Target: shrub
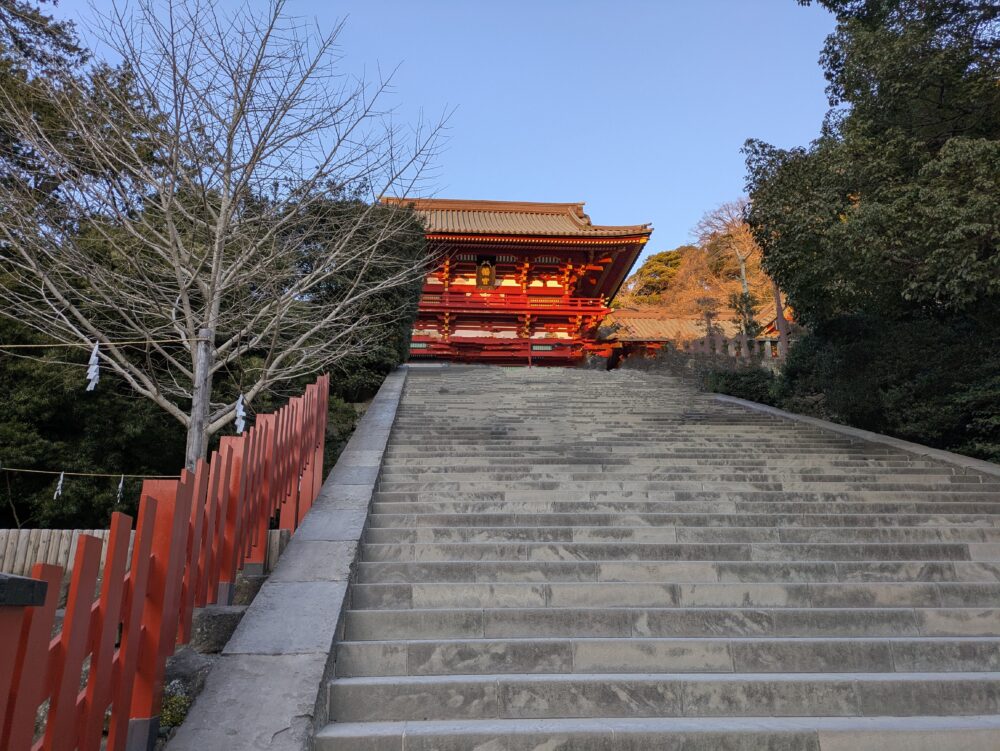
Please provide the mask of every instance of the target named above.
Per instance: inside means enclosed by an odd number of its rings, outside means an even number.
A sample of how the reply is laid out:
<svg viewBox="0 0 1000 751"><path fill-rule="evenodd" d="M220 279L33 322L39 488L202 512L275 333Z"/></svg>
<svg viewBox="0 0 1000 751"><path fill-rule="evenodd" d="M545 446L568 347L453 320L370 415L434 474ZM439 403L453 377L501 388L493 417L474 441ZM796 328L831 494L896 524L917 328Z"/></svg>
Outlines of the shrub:
<svg viewBox="0 0 1000 751"><path fill-rule="evenodd" d="M771 372L759 367L746 366L731 370L717 369L707 371L704 377L704 386L706 390L729 395L760 403L776 406L777 402L774 395L777 379Z"/></svg>

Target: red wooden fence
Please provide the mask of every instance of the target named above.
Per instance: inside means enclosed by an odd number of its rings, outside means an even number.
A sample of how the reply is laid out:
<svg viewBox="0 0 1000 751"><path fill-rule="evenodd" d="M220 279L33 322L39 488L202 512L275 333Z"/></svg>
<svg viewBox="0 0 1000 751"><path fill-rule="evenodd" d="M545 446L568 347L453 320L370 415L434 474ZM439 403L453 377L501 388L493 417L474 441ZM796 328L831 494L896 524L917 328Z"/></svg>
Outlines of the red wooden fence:
<svg viewBox="0 0 1000 751"><path fill-rule="evenodd" d="M92 536L79 537L61 631L52 636L63 571L60 567L36 563L31 576L49 582L45 603L40 608L0 608L0 644L9 646L0 655L14 654L0 663L0 750L99 750L107 726L107 751L124 750L130 722L150 722L159 715L165 663L177 644L189 641L194 608L218 602L229 603L237 570L263 563L270 524L276 519L280 527L295 530L311 506L321 485L329 380L325 375L275 413L258 415L254 426L242 435L223 438L217 451L178 480L147 480L143 482L131 566L127 558L133 519L114 512L102 573L101 569L102 540ZM40 706L48 702L42 733L34 733Z"/></svg>

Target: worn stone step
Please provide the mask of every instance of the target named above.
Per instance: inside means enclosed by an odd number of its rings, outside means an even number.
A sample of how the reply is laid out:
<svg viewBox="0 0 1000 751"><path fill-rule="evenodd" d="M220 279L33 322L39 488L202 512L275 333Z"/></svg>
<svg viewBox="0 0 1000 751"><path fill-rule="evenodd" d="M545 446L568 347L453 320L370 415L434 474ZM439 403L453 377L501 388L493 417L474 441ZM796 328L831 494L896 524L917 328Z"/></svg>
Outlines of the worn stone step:
<svg viewBox="0 0 1000 751"><path fill-rule="evenodd" d="M985 562L937 561L855 561L759 562L669 561L620 562L556 561L519 562L360 562L357 568L358 583L450 582L532 582L589 581L622 582L749 582L775 583L784 582L973 582L994 583L1000 581L1000 564Z"/></svg>
<svg viewBox="0 0 1000 751"><path fill-rule="evenodd" d="M348 640L435 639L448 638L535 638L545 636L607 637L760 636L812 637L913 636L1000 636L1000 608L681 608L547 608L351 610L346 613L344 638Z"/></svg>
<svg viewBox="0 0 1000 751"><path fill-rule="evenodd" d="M746 673L875 672L994 672L1000 669L1000 638L861 638L857 639L641 638L543 638L535 639L475 639L432 641L411 640L343 642L337 650L336 676L447 675L535 673L619 673L742 672Z"/></svg>
<svg viewBox="0 0 1000 751"><path fill-rule="evenodd" d="M1000 560L1000 545L991 543L680 543L675 544L638 542L624 543L584 542L554 543L534 542L512 543L417 543L365 544L360 557L365 561L409 560L418 561L468 561L483 560L504 561L525 560L534 561L557 560L628 561L657 560L772 561L819 561L974 560Z"/></svg>
<svg viewBox="0 0 1000 751"><path fill-rule="evenodd" d="M987 607L1000 603L1000 583L860 582L812 583L697 583L505 582L483 583L426 582L387 584L356 584L352 590L351 606L356 609L510 608L651 607L713 607L825 608L870 607L890 608Z"/></svg>
<svg viewBox="0 0 1000 751"><path fill-rule="evenodd" d="M475 676L396 676L334 679L329 686L330 718L337 723L393 720L516 719L603 716L619 717L820 716L915 716L932 714L977 715L1000 713L1000 673L873 673L703 674L580 674L568 675L522 674Z"/></svg>
<svg viewBox="0 0 1000 751"><path fill-rule="evenodd" d="M495 490L498 482L503 482L506 493L515 488L524 491L592 492L597 491L613 492L624 491L743 491L747 490L770 491L808 491L847 492L854 491L932 493L946 488L948 493L996 494L1000 493L1000 483L950 482L946 483L889 481L816 481L794 480L774 481L765 479L759 480L623 480L618 481L608 480L579 481L575 480L484 480L474 481L407 481L391 482L379 481L377 488L385 492L408 491L421 492L446 491L471 492Z"/></svg>
<svg viewBox="0 0 1000 751"><path fill-rule="evenodd" d="M412 721L329 724L316 735L316 751L539 751L551 751L555 748L578 751L783 751L994 751L1000 747L1000 720L991 716L882 718L842 717L782 718L768 717L724 718L653 718L631 719L594 716L589 718L516 720Z"/></svg>
<svg viewBox="0 0 1000 751"><path fill-rule="evenodd" d="M696 471L677 468L670 470L663 469L643 472L643 483L683 482L718 483L810 483L815 485L858 483L889 483L902 476L908 485L919 483L936 488L940 484L962 484L983 485L979 478L945 472L933 474L928 471L906 474L896 471L880 472L814 472L768 469L741 471L725 471L701 469ZM602 484L635 482L635 468L618 469L597 467L584 470L565 471L557 470L522 470L510 468L495 468L471 471L448 469L433 471L398 470L383 468L379 476L380 488L402 483L475 482L519 484L554 481L573 485L580 482Z"/></svg>
<svg viewBox="0 0 1000 751"><path fill-rule="evenodd" d="M952 492L939 489L920 493L908 491L886 491L878 493L864 491L778 490L757 490L747 487L737 490L682 490L678 489L614 491L592 489L584 492L578 491L549 490L541 492L499 486L473 492L439 490L433 491L376 491L374 500L382 502L474 501L481 500L560 501L624 500L669 502L720 501L750 503L841 503L867 504L916 502L951 504L986 503L995 514L1000 503L1000 497L991 492Z"/></svg>
<svg viewBox="0 0 1000 751"><path fill-rule="evenodd" d="M681 525L645 526L581 525L560 526L406 527L369 527L364 542L373 543L499 542L510 541L574 542L623 541L646 542L761 542L831 543L852 542L1000 542L1000 528L966 527L924 527L916 528L894 527L803 527L784 529L774 526L687 526Z"/></svg>
<svg viewBox="0 0 1000 751"><path fill-rule="evenodd" d="M993 500L970 503L957 501L915 501L911 500L889 501L765 501L692 499L655 501L626 499L622 500L565 498L556 500L520 499L513 491L510 498L430 501L416 502L377 501L372 507L372 513L379 514L495 514L505 513L528 514L585 514L594 513L617 514L814 514L818 512L849 514L932 514L960 514L982 516L1000 516L1000 504Z"/></svg>
<svg viewBox="0 0 1000 751"><path fill-rule="evenodd" d="M966 474L959 468L925 460L872 458L861 460L839 459L836 454L818 456L805 461L769 460L744 456L730 459L692 458L680 459L667 456L629 456L606 454L596 454L574 457L559 455L541 457L532 452L532 455L518 458L491 458L480 456L449 456L446 467L459 468L463 471L508 469L550 471L556 470L579 471L581 467L594 466L620 471L627 469L644 472L649 468L670 467L717 469L728 471L771 469L788 469L822 471L831 469L846 470L856 468L874 472L920 473L930 469L932 474ZM424 457L396 458L388 457L383 463L384 468L401 471L411 468L418 470L441 471L443 462L438 454Z"/></svg>
<svg viewBox="0 0 1000 751"><path fill-rule="evenodd" d="M558 513L538 514L522 512L518 513L488 513L372 514L369 518L370 529L435 527L451 529L462 527L520 528L525 527L603 527L614 526L641 527L764 527L781 531L788 528L872 527L877 528L960 528L986 529L1000 525L1000 515L972 514L845 514L825 513L803 514L710 514L694 513L648 514L600 512L592 513Z"/></svg>

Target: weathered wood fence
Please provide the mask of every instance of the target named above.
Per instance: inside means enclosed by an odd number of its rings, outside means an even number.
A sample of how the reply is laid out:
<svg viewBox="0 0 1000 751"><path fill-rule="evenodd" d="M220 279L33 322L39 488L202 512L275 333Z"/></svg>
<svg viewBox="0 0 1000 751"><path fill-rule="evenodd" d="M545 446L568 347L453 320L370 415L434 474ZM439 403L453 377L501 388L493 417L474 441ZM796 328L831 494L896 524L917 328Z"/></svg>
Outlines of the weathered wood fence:
<svg viewBox="0 0 1000 751"><path fill-rule="evenodd" d="M21 576L30 576L32 568L37 562L61 567L67 577L71 572L79 536L84 535L96 537L102 541L101 564L105 562L110 529L84 530L8 529L0 529L0 572ZM272 529L268 531L264 571L268 572L272 569L280 552L282 540L282 530ZM132 553L131 544L136 536L133 530L130 540L129 559Z"/></svg>
<svg viewBox="0 0 1000 751"><path fill-rule="evenodd" d="M321 486L329 381L325 375L275 413L257 415L254 427L242 435L223 438L218 451L176 480L144 480L135 529L131 517L115 512L106 535L77 534L62 627L52 635L64 567L40 561L31 567L31 577L48 584L43 606L0 606L0 749L15 751L148 749L157 731L165 663L177 644L189 641L194 607L230 602L237 571L247 567L264 568L270 524L294 531L310 508ZM40 706L45 708L41 734L35 735ZM60 556L62 540L53 555Z"/></svg>

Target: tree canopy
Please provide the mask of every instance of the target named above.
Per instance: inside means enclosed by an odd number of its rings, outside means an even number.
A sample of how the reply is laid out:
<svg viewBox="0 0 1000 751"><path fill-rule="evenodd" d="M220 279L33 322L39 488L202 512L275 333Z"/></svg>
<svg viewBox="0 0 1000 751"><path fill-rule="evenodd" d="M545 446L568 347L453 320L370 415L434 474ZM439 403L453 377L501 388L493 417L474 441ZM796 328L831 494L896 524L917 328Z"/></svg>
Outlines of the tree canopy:
<svg viewBox="0 0 1000 751"><path fill-rule="evenodd" d="M810 405L823 416L995 459L1000 451L1000 243L1000 4L970 0L820 0L838 22L820 54L831 107L813 143L786 150L754 139L746 142L750 225L763 252L763 265L786 293L799 321L811 327L811 336L794 347L781 390L792 408Z"/></svg>
<svg viewBox="0 0 1000 751"><path fill-rule="evenodd" d="M993 314L1000 292L1000 130L1000 10L995 3L947 0L825 0L822 4L837 14L838 28L828 39L821 58L827 80L831 107L819 137L810 146L785 150L753 139L746 144L751 225L764 252L766 269L775 276L802 320L814 325L841 315L868 314L898 318L909 315Z"/></svg>

